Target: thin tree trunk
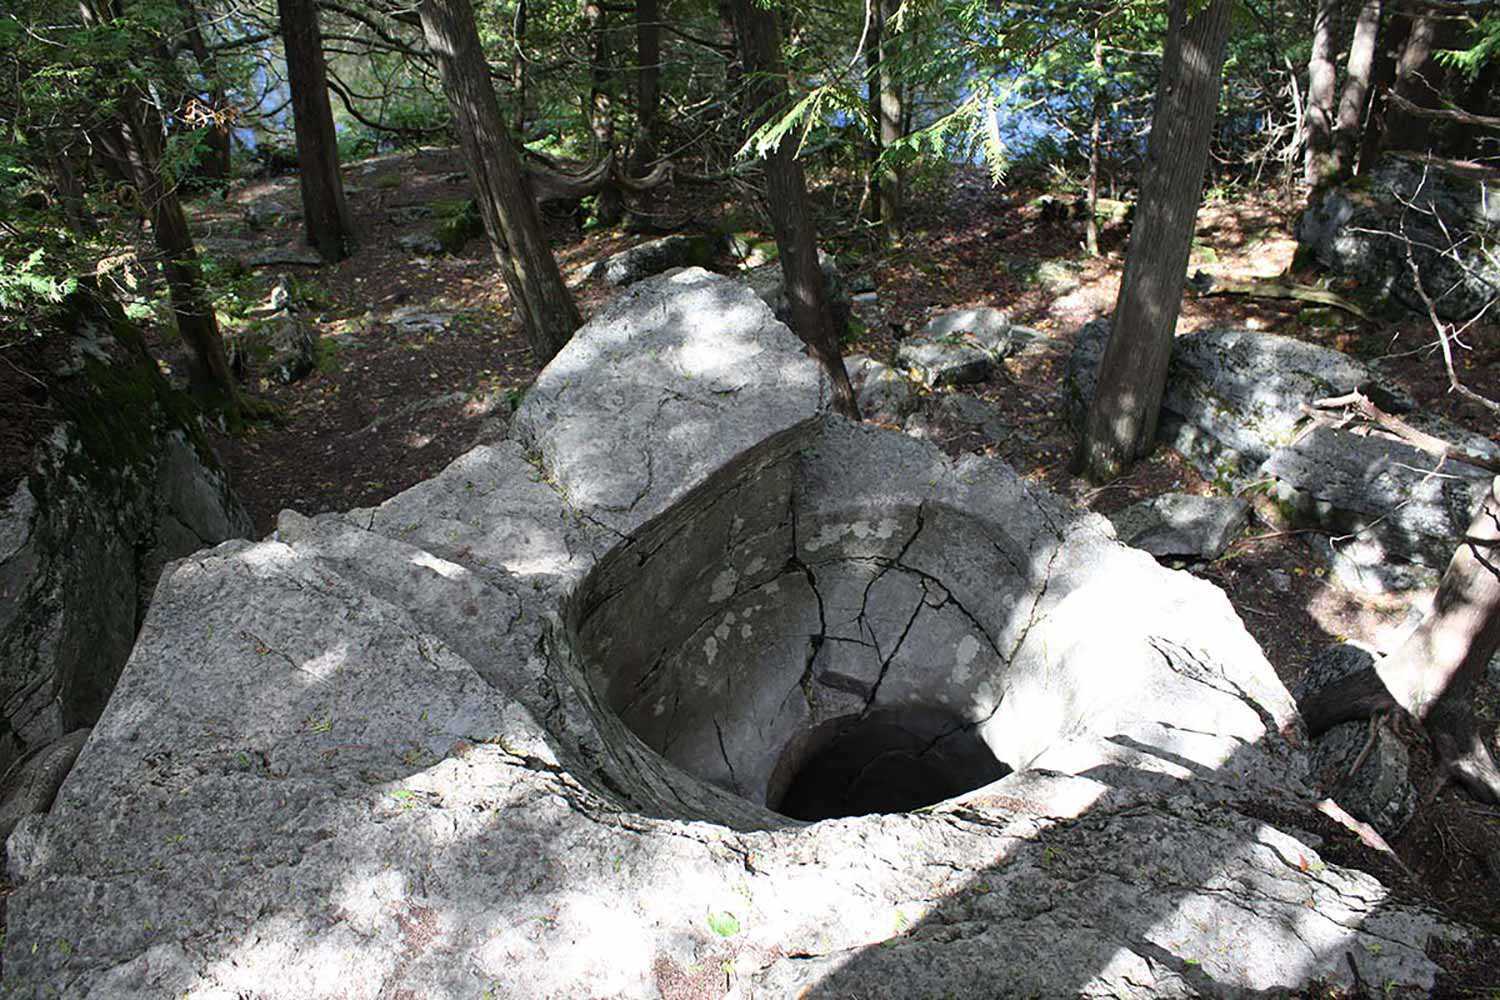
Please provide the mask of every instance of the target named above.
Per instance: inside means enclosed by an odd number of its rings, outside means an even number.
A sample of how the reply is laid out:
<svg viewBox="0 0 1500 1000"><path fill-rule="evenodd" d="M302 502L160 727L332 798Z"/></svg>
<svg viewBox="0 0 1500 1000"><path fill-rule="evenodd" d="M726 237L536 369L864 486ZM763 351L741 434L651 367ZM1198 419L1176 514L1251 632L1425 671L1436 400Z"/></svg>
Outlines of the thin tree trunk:
<svg viewBox="0 0 1500 1000"><path fill-rule="evenodd" d="M1361 137L1357 176L1364 176L1372 169L1384 144L1387 96L1394 82L1398 57L1412 28L1412 19L1407 13L1397 11L1388 18L1382 37L1377 40L1377 52L1371 80L1371 97Z"/></svg>
<svg viewBox="0 0 1500 1000"><path fill-rule="evenodd" d="M527 28L527 19L528 13L527 0L518 0L517 9L514 22L514 49L512 57L511 80L513 95L513 128L520 141L524 143L527 123L527 76L523 49Z"/></svg>
<svg viewBox="0 0 1500 1000"><path fill-rule="evenodd" d="M228 101L211 52L208 48L199 26L197 11L191 0L178 0L184 18L186 39L207 86L207 93L214 112L218 113L227 109ZM211 178L225 180L231 176L231 134L228 124L217 123L209 129L206 140L211 154L204 166L204 173Z"/></svg>
<svg viewBox="0 0 1500 1000"><path fill-rule="evenodd" d="M640 177L649 171L657 156L657 133L660 102L660 81L661 61L659 0L637 0L636 10L637 60L636 82L637 96L637 133L629 169L633 176ZM638 195L640 212L651 214L655 195L650 189Z"/></svg>
<svg viewBox="0 0 1500 1000"><path fill-rule="evenodd" d="M899 5L897 0L870 0L879 5L878 19L881 27L879 50L880 130L882 150L889 149L903 137L903 103L897 78L897 52L900 42L890 23ZM900 237L902 226L904 191L904 170L893 167L880 184L880 216L888 237Z"/></svg>
<svg viewBox="0 0 1500 1000"><path fill-rule="evenodd" d="M601 0L584 0L583 13L592 41L590 76L591 85L587 113L588 125L602 154L608 157L615 154L615 137L613 101L611 90L613 73L611 45L607 12ZM623 214L623 198L619 186L610 178L595 196L594 218L600 225L613 226L619 223Z"/></svg>
<svg viewBox="0 0 1500 1000"><path fill-rule="evenodd" d="M440 69L443 87L453 113L470 178L475 187L483 220L496 258L539 364L545 364L560 350L581 323L577 308L563 280L545 235L512 139L504 126L489 75L469 0L423 0L419 12L427 43Z"/></svg>
<svg viewBox="0 0 1500 1000"><path fill-rule="evenodd" d="M881 47L884 33L879 0L865 0L867 15L870 19L869 33L865 41L866 83L866 105L872 126L870 135L865 144L866 162L865 193L862 201L867 207L867 219L878 224L882 220L881 191L882 187L878 169L878 161L883 149L881 134L881 95L879 69Z"/></svg>
<svg viewBox="0 0 1500 1000"><path fill-rule="evenodd" d="M1312 48L1309 63L1309 80L1306 114L1307 138L1305 151L1304 178L1307 185L1315 194L1323 189L1331 177L1333 166L1332 154L1333 148L1334 107L1337 76L1334 60L1334 29L1339 15L1339 0L1318 0L1315 11Z"/></svg>
<svg viewBox="0 0 1500 1000"><path fill-rule="evenodd" d="M1153 445L1212 135L1233 0L1213 0L1185 25L1185 0L1171 0L1169 26L1138 207L1113 320L1113 330L1101 362L1096 390L1074 465L1095 482L1114 478Z"/></svg>
<svg viewBox="0 0 1500 1000"><path fill-rule="evenodd" d="M325 62L315 0L277 0L292 102L299 166L299 178L307 240L327 262L339 261L347 255L354 231L339 172L337 140L329 101Z"/></svg>
<svg viewBox="0 0 1500 1000"><path fill-rule="evenodd" d="M1333 140L1334 145L1330 180L1337 181L1352 173L1362 120L1368 101L1381 17L1382 0L1364 0L1356 20L1346 66L1346 78L1339 102Z"/></svg>
<svg viewBox="0 0 1500 1000"><path fill-rule="evenodd" d="M1086 249L1091 256L1099 256L1099 230L1097 218L1098 189L1100 161L1100 146L1105 98L1102 29L1096 25L1092 45L1093 93L1091 113L1088 176L1087 188Z"/></svg>
<svg viewBox="0 0 1500 1000"><path fill-rule="evenodd" d="M220 410L231 427L240 424L246 406L231 372L215 314L204 293L195 247L176 191L165 183L160 170L161 130L153 128L143 100L131 86L124 86L117 96L115 119L95 134L107 152L137 191L142 210L150 224L168 290L178 331L187 347L190 387L204 408ZM110 0L83 0L79 8L85 24L97 26L111 22L118 14Z"/></svg>
<svg viewBox="0 0 1500 1000"><path fill-rule="evenodd" d="M768 204L792 315L792 327L831 378L836 411L854 420L860 419L857 401L839 350L816 247L816 235L807 199L804 174L795 154L795 137L786 137L767 155L765 168ZM780 30L776 14L758 6L756 0L732 0L732 11L745 73L751 77L750 92L756 126L784 110L788 98L780 53Z"/></svg>
<svg viewBox="0 0 1500 1000"><path fill-rule="evenodd" d="M1440 46L1439 32L1444 22L1432 15L1422 14L1415 18L1396 65L1393 93L1421 108L1441 107L1441 87L1446 72L1434 54ZM1383 141L1384 148L1398 150L1425 150L1431 141L1431 123L1423 117L1411 114L1395 106L1388 106L1386 114L1386 126Z"/></svg>
<svg viewBox="0 0 1500 1000"><path fill-rule="evenodd" d="M1335 725L1398 706L1421 724L1432 741L1446 773L1479 800L1500 804L1500 774L1473 717L1473 692L1500 645L1500 480L1497 476L1451 560L1439 585L1432 612L1396 652L1377 663L1374 670L1354 674L1314 694L1302 707L1311 732L1316 735Z"/></svg>

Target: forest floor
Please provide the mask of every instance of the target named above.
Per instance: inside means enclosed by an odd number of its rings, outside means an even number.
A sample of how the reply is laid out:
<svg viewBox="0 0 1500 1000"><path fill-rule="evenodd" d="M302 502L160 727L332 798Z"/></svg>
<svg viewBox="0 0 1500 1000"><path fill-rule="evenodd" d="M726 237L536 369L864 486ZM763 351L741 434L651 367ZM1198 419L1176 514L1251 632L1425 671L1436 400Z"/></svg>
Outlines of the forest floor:
<svg viewBox="0 0 1500 1000"><path fill-rule="evenodd" d="M238 491L264 534L284 507L308 514L372 505L434 474L494 430L537 373L485 241L478 237L458 255L421 255L399 247L397 238L428 232L432 222L406 210L468 196L457 151L426 150L366 160L345 168L359 244L353 257L335 266L256 270L239 284L238 295L263 298L278 274L290 275L301 314L317 324L328 347L317 371L292 386L277 385L252 370L248 388L279 406L285 418L218 441ZM897 342L937 312L968 306L991 305L1052 336L1049 348L1009 359L990 381L960 390L981 397L1022 433L968 444L1009 461L1022 474L1105 514L1164 491L1214 492L1179 455L1164 447L1120 480L1095 488L1066 471L1074 443L1062 377L1075 332L1114 307L1127 234L1123 226L1106 227L1098 259L1083 252L1081 222L1052 218L1029 188L993 188L980 173L957 170L942 190L916 196L903 239L883 248L862 228L824 225L845 274L873 284L878 302L855 307L859 324L844 349L892 362ZM1370 598L1334 586L1303 536L1256 523L1222 558L1192 571L1222 587L1289 687L1318 648L1347 638L1388 651L1400 640L1432 595ZM1482 434L1498 430L1485 411L1451 394L1427 323L1407 316L1368 321L1279 299L1187 297L1178 333L1213 327L1239 327L1282 333L1380 362L1422 405ZM1422 895L1465 920L1500 933L1500 815L1448 790L1390 840L1417 877ZM1192 264L1220 278L1275 277L1290 265L1297 204L1273 195L1243 192L1206 204L1199 217ZM243 207L268 200L298 205L295 176L241 183L224 199L204 198L189 206L199 236L252 239L258 247L299 249L300 224L291 220L248 232ZM647 238L614 231L582 232L571 218L548 222L563 273ZM665 203L686 229L711 228L724 217L745 215L733 192L680 188ZM1500 334L1491 326L1458 359L1460 373L1470 387L1500 399ZM585 318L617 291L596 282L572 282ZM1410 738L1417 788L1425 788L1433 769L1425 746ZM1456 995L1494 984L1476 967L1446 985ZM1500 713L1500 692L1491 684L1479 704L1492 729ZM182 363L176 345L162 342L159 355L169 371ZM831 189L817 193L826 215L849 193Z"/></svg>

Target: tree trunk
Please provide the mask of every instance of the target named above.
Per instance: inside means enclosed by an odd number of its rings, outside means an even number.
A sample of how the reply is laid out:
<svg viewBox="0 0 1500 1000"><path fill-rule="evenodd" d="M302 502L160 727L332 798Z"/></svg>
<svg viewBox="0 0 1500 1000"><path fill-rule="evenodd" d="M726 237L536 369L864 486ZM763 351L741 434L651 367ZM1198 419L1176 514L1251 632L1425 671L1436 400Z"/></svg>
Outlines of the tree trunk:
<svg viewBox="0 0 1500 1000"><path fill-rule="evenodd" d="M613 100L611 91L613 74L611 44L607 11L600 0L584 0L583 14L591 36L592 50L590 73L591 86L587 114L589 128L601 153L607 157L613 156L615 148ZM609 179L595 197L594 218L600 224L607 227L618 225L623 214L623 196L618 185Z"/></svg>
<svg viewBox="0 0 1500 1000"><path fill-rule="evenodd" d="M200 29L197 12L191 0L178 0L184 18L186 38L207 87L207 93L214 112L221 113L228 107L228 101L213 58ZM231 175L231 132L228 123L218 122L208 130L206 141L211 155L203 165L203 173L212 179L227 180Z"/></svg>
<svg viewBox="0 0 1500 1000"><path fill-rule="evenodd" d="M423 0L419 12L427 44L440 68L442 80L490 242L538 364L545 364L560 350L581 323L577 308L563 280L546 238L511 137L504 127L480 43L469 0Z"/></svg>
<svg viewBox="0 0 1500 1000"><path fill-rule="evenodd" d="M1472 712L1473 692L1500 645L1500 480L1497 476L1441 579L1432 612L1394 654L1377 662L1375 669L1352 675L1314 694L1302 708L1311 733L1317 735L1338 723L1360 718L1397 705L1421 724L1432 741L1446 774L1480 800L1500 804L1500 775Z"/></svg>
<svg viewBox="0 0 1500 1000"><path fill-rule="evenodd" d="M657 133L660 102L660 15L659 0L637 0L636 10L637 58L636 86L637 90L637 133L630 164L630 173L636 177L644 176L651 168L657 156ZM640 212L649 215L652 210L654 198L653 191L645 191L638 196Z"/></svg>
<svg viewBox="0 0 1500 1000"><path fill-rule="evenodd" d="M1332 175L1333 128L1334 106L1337 75L1334 60L1334 29L1339 15L1339 0L1318 0L1315 11L1312 48L1309 63L1309 81L1306 112L1307 132L1304 171L1305 182L1315 195L1325 187Z"/></svg>
<svg viewBox="0 0 1500 1000"><path fill-rule="evenodd" d="M883 148L881 137L881 95L879 69L880 53L884 32L878 1L869 0L866 10L870 19L869 33L865 41L866 85L866 105L871 124L871 133L865 144L866 162L865 192L862 201L867 207L867 220L878 224L882 218L881 201L882 187L878 169L878 161Z"/></svg>
<svg viewBox="0 0 1500 1000"><path fill-rule="evenodd" d="M896 58L899 40L890 23L899 6L898 0L869 0L878 5L878 19L881 27L879 49L880 129L882 150L889 149L903 137L903 103L899 87ZM902 226L902 209L904 198L904 170L892 167L880 185L880 215L888 237L899 237Z"/></svg>
<svg viewBox="0 0 1500 1000"><path fill-rule="evenodd" d="M142 98L131 86L122 86L117 97L115 119L95 133L107 153L137 191L142 210L151 227L179 333L188 349L190 388L204 408L220 410L231 427L239 425L246 407L231 372L214 312L204 293L195 247L176 191L165 183L160 170L161 140L160 130L152 127ZM117 15L111 0L84 0L79 7L85 25L98 26L113 20Z"/></svg>
<svg viewBox="0 0 1500 1000"><path fill-rule="evenodd" d="M1335 181L1345 178L1352 172L1362 119L1367 106L1381 18L1382 0L1364 0L1357 17L1346 65L1346 78L1339 102L1333 140L1334 145L1330 180Z"/></svg>
<svg viewBox="0 0 1500 1000"><path fill-rule="evenodd" d="M513 96L513 129L523 144L525 140L527 117L527 76L523 49L527 28L527 19L528 13L527 0L518 0L517 9L514 22L514 32L511 77Z"/></svg>
<svg viewBox="0 0 1500 1000"><path fill-rule="evenodd" d="M1210 145L1233 0L1213 0L1185 26L1185 0L1171 0L1167 38L1137 212L1113 320L1113 330L1100 365L1097 386L1074 466L1095 482L1114 478L1153 445Z"/></svg>
<svg viewBox="0 0 1500 1000"><path fill-rule="evenodd" d="M1436 50L1441 47L1439 33L1445 22L1430 14L1422 14L1415 18L1396 65L1393 93L1421 108L1435 108L1442 106L1441 89L1446 72L1436 57ZM1396 106L1389 106L1386 113L1386 125L1383 141L1384 148L1398 150L1425 150L1431 141L1431 124L1428 119L1408 113Z"/></svg>
<svg viewBox="0 0 1500 1000"><path fill-rule="evenodd" d="M1096 25L1092 45L1093 95L1091 113L1088 176L1087 187L1087 209L1085 239L1087 252L1092 256L1099 256L1099 230L1097 218L1098 188L1100 161L1100 146L1105 96L1102 30Z"/></svg>
<svg viewBox="0 0 1500 1000"><path fill-rule="evenodd" d="M795 156L796 138L788 136L768 155L765 169L768 204L792 316L792 326L831 378L836 411L854 420L860 419L857 401L838 347L816 247L816 235L808 203L802 166ZM787 93L780 53L780 30L776 14L757 5L757 0L732 0L732 11L746 75L751 79L749 96L754 109L754 128L785 110Z"/></svg>
<svg viewBox="0 0 1500 1000"><path fill-rule="evenodd" d="M1363 176L1369 172L1378 158L1384 142L1387 96L1395 78L1397 60L1412 27L1412 19L1407 13L1397 11L1388 18L1382 37L1377 40L1377 51L1371 79L1371 97L1361 138L1357 176Z"/></svg>
<svg viewBox="0 0 1500 1000"><path fill-rule="evenodd" d="M307 240L330 263L346 257L354 233L339 170L337 141L328 94L326 70L315 0L277 0L292 102L299 167L299 178Z"/></svg>

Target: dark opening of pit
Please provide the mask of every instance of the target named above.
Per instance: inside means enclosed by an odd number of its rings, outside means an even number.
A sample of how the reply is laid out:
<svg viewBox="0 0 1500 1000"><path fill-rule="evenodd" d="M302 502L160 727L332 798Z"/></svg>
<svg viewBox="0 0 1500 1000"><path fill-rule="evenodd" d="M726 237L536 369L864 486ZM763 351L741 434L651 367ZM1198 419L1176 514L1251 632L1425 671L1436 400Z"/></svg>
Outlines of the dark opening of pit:
<svg viewBox="0 0 1500 1000"><path fill-rule="evenodd" d="M999 761L971 726L962 725L943 712L910 708L831 720L786 748L771 787L784 786L785 790L771 806L787 817L807 821L881 813L903 812L932 805L1004 777L1011 770Z"/></svg>

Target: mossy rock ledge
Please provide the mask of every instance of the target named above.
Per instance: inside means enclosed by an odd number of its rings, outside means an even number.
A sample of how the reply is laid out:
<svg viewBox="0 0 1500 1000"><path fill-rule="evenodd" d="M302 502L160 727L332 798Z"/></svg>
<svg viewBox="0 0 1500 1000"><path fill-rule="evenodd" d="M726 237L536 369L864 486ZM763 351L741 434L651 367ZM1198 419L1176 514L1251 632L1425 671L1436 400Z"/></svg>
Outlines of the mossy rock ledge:
<svg viewBox="0 0 1500 1000"><path fill-rule="evenodd" d="M523 400L506 441L470 451L437 476L370 510L283 518L271 539L230 542L168 571L120 684L49 815L26 819L13 838L5 979L22 995L177 997L659 997L700 978L714 996L1238 995L1358 981L1421 994L1441 971L1424 949L1464 931L1395 898L1373 876L1325 862L1310 838L1255 817L1311 815L1295 705L1219 590L1116 542L1107 524L979 456L952 462L928 444L828 415L829 388L796 339L745 285L693 268L634 284L573 337Z"/></svg>
<svg viewBox="0 0 1500 1000"><path fill-rule="evenodd" d="M160 573L170 561L252 531L251 523L201 432L194 404L169 387L124 314L90 290L68 298L51 318L45 335L66 341L63 367L50 382L47 404L57 421L35 455L30 473L0 506L0 773L69 733L92 724L102 711L129 654ZM17 775L7 775L2 791L9 792Z"/></svg>

